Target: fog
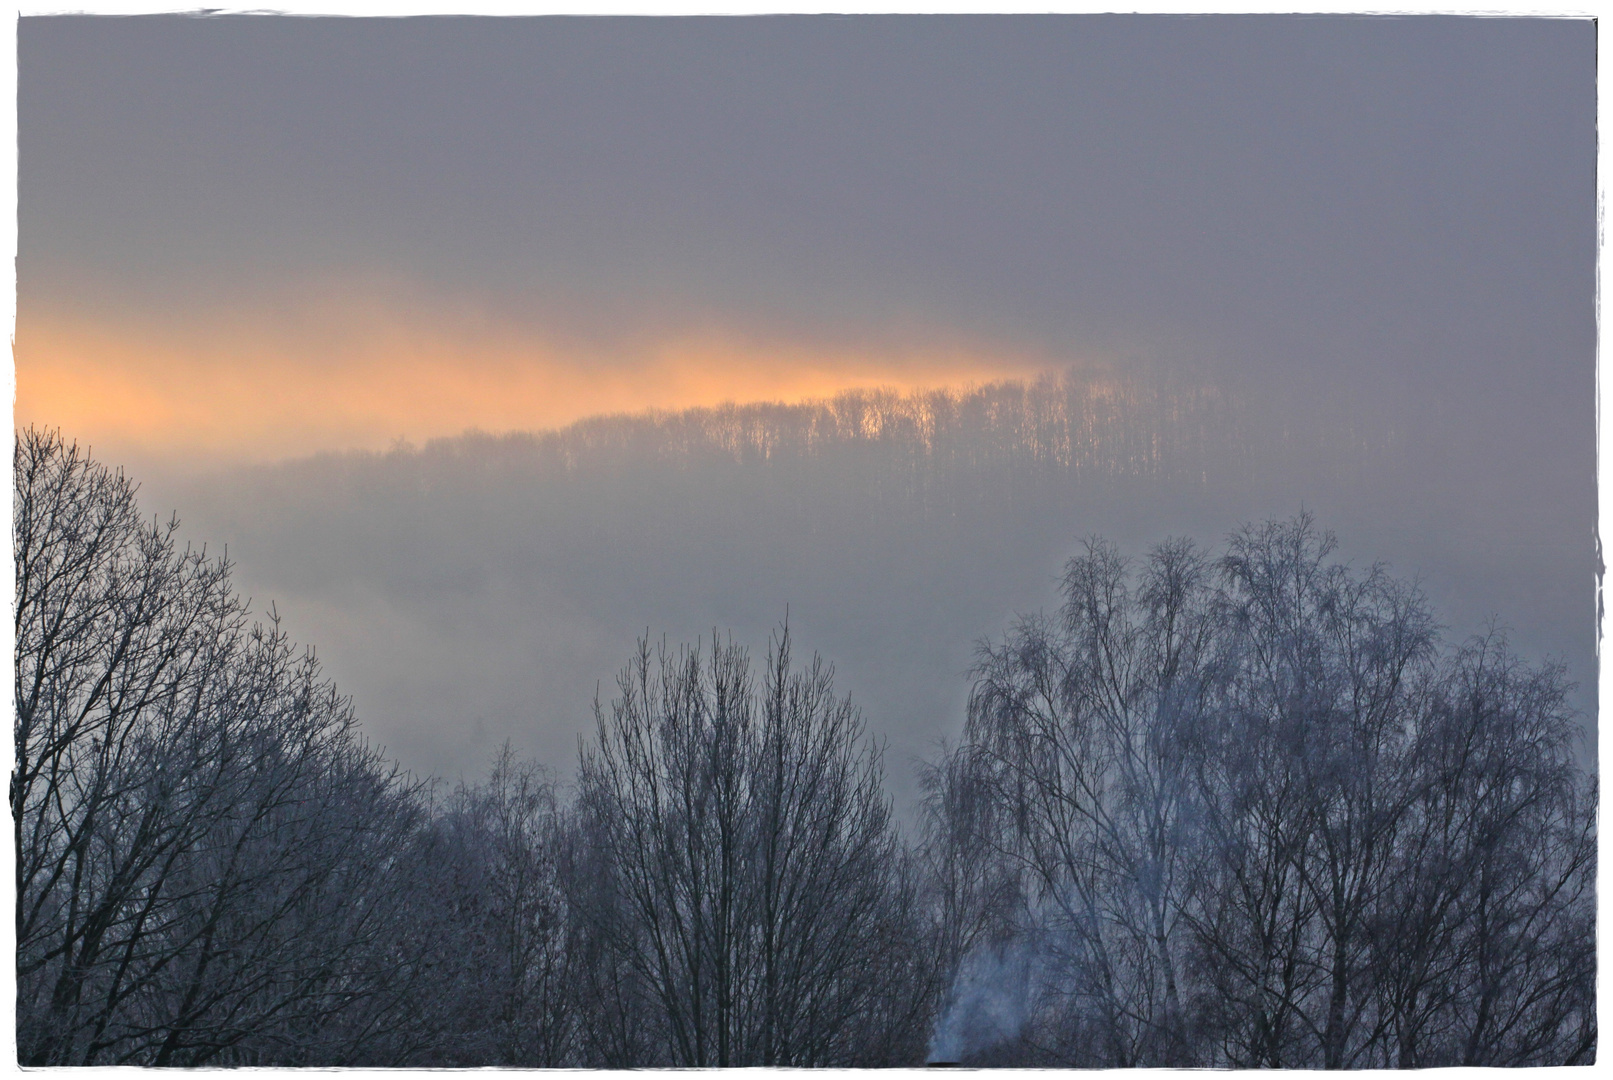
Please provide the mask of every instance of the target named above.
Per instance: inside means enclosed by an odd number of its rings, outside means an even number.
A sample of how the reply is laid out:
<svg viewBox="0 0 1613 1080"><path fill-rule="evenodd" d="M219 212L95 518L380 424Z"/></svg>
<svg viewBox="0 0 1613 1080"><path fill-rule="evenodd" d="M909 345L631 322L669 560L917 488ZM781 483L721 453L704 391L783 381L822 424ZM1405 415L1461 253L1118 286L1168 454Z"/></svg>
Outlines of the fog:
<svg viewBox="0 0 1613 1080"><path fill-rule="evenodd" d="M920 17L703 19L285 19L160 17L23 19L19 31L19 401L37 379L75 361L34 328L55 323L165 345L171 363L213 368L219 414L272 416L294 431L365 377L393 351L404 381L429 321L469 372L489 375L478 350L579 357L606 384L646 371L658 342L713 333L782 347L747 357L756 369L848 352L1011 358L1152 362L1275 393L1290 422L1309 426L1334 411L1379 415L1427 437L1418 454L1465 457L1505 492L1546 482L1551 499L1579 498L1546 463L1591 452L1595 234L1595 36L1588 20L1419 18ZM544 425L562 405L536 401L524 425L492 411L394 428L406 436ZM94 399L120 383L94 366L69 388ZM262 460L263 424L242 422L235 453ZM344 445L327 431L318 446L377 448L370 424L356 424ZM158 379L154 417L196 389ZM134 347L132 390L152 379Z"/></svg>
<svg viewBox="0 0 1613 1080"><path fill-rule="evenodd" d="M1567 661L1587 720L1595 715L1595 24L1553 19L1071 16L694 19L369 20L31 17L19 25L18 421L59 425L140 480L147 513L180 513L187 538L230 550L240 585L323 657L375 738L419 772L477 773L503 739L565 771L637 636L728 634L758 650L787 615L799 649L821 651L887 742L892 791L910 805L913 760L960 730L975 642L1054 599L1058 571L1083 535L1101 533L1135 554L1170 534L1214 545L1241 522L1312 512L1350 558L1418 576L1457 639L1501 619L1524 654ZM954 429L930 429L911 400L888 429L818 421L854 407L744 405L864 385L881 372L906 389L1074 368L1058 414L1081 438L1053 442L965 393ZM542 432L595 411L716 404L736 407L594 419Z"/></svg>
<svg viewBox="0 0 1613 1080"><path fill-rule="evenodd" d="M1579 708L1594 717L1589 499L1554 518L1469 499L1481 478L1420 453L1416 434L1355 416L1300 426L1263 404L1180 378L1070 371L1056 377L929 394L851 393L817 405L756 405L593 419L556 432L494 436L474 433L383 453L325 454L273 465L149 478L141 493L147 512L180 511L186 537L228 548L240 586L263 612L272 604L296 639L312 644L358 708L368 733L417 772L475 776L503 740L568 773L581 735L592 735L594 695L606 697L639 635L680 643L718 632L760 652L786 616L798 649L822 653L886 746L890 788L905 811L917 795L913 764L961 731L976 642L1001 633L1018 613L1055 605L1057 576L1082 537L1099 533L1134 554L1172 534L1215 546L1238 524L1310 511L1358 565L1384 559L1403 577L1418 576L1457 640L1499 617L1524 655L1564 658L1581 684Z"/></svg>

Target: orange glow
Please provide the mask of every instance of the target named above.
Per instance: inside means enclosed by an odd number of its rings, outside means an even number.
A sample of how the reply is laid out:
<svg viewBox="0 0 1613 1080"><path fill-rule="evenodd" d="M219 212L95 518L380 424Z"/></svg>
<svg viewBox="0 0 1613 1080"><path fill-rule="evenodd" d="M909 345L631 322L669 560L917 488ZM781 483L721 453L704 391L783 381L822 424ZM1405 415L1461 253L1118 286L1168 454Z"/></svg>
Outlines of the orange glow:
<svg viewBox="0 0 1613 1080"><path fill-rule="evenodd" d="M715 331L628 345L561 347L526 330L463 311L407 316L382 303L329 301L168 325L133 319L115 325L78 320L54 313L18 312L16 422L52 425L105 451L213 461L260 461L330 449L381 449L402 437L416 442L475 428L491 432L551 428L598 413L681 408L730 401L811 399L855 387L935 387L1027 375L1054 366L1048 359L959 347L896 350L826 348L790 341L761 342Z"/></svg>

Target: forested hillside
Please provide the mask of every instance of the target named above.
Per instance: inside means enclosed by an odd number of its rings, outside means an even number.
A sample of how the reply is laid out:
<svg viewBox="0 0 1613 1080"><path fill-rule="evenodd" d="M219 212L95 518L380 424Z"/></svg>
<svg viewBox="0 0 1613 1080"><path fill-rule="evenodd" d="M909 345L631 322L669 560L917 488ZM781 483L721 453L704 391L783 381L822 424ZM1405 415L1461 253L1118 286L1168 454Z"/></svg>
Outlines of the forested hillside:
<svg viewBox="0 0 1613 1080"><path fill-rule="evenodd" d="M1321 520L1345 523L1346 558L1385 558L1421 578L1452 625L1465 635L1500 613L1531 647L1589 670L1593 645L1589 547L1566 548L1561 514L1506 515L1441 474L1437 490L1425 490L1440 457L1407 471L1414 435L1380 421L1292 416L1235 390L1133 373L1114 377L1077 371L1044 380L911 395L860 391L798 405L754 403L668 413L599 417L553 432L458 437L385 452L326 454L249 467L194 462L193 473L141 475L143 498L183 511L187 535L229 547L240 589L261 604L274 600L295 637L318 643L331 672L362 706L369 732L415 771L474 776L503 741L569 772L596 685L610 686L627 643L648 632L689 641L720 627L756 644L787 616L799 639L840 662L842 689L855 695L890 748L890 782L904 821L920 797L911 763L959 733L975 641L1001 632L1014 612L1056 603L1057 570L1078 538L1096 531L1133 550L1168 534L1220 538L1243 522L1313 510ZM1587 715L1595 706L1587 686L1575 703Z"/></svg>
<svg viewBox="0 0 1613 1080"><path fill-rule="evenodd" d="M976 648L960 741L929 759L918 826L899 828L888 787L892 764L836 669L801 652L794 623L749 648L720 634L687 644L636 630L616 641L620 677L598 692L575 772L495 749L479 779L457 783L409 775L365 738L352 705L274 619L237 595L228 562L141 511L131 483L52 431L19 433L14 461L16 759L10 789L17 871L17 1045L21 1064L524 1066L977 1064L1386 1067L1589 1063L1595 1058L1595 780L1578 765L1582 729L1563 665L1520 658L1500 631L1450 640L1420 587L1379 566L1346 563L1308 516L1238 527L1220 549L1167 539L1130 557L1094 538L1068 558L1056 611L1029 615ZM544 470L613 469L610 448L642 440L673 462L703 455L790 463L912 424L892 453L925 449L881 473L931 514L924 477L970 398L905 398L873 406L732 411L732 437L683 437L667 418L582 425L520 457ZM1171 470L1175 451L1145 439L1094 444L1056 383L980 409L1021 435L969 463L987 479L1025 454L1065 469ZM816 432L840 423L859 434L818 446ZM661 485L637 494L677 499L692 489ZM393 543L415 543L402 513Z"/></svg>

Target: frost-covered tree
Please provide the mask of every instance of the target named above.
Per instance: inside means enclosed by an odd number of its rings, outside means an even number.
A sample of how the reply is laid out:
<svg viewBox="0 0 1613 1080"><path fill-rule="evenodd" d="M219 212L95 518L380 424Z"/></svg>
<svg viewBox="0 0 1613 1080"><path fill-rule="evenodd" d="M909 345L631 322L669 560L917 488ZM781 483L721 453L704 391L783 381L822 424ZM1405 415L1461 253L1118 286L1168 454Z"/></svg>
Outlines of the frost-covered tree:
<svg viewBox="0 0 1613 1080"><path fill-rule="evenodd" d="M1206 826L1204 842L1214 855L1196 918L1211 1009L1222 1010L1220 1054L1246 1066L1319 1065L1334 1068L1363 1064L1372 985L1370 928L1375 905L1391 880L1393 859L1411 800L1410 770L1435 655L1435 622L1420 591L1376 565L1361 572L1331 559L1335 541L1302 518L1243 529L1234 534L1221 561L1224 680L1207 728L1199 764Z"/></svg>
<svg viewBox="0 0 1613 1080"><path fill-rule="evenodd" d="M1073 1062L1127 1065L1188 1063L1182 981L1185 953L1183 911L1199 846L1188 840L1198 815L1187 746L1203 716L1213 664L1208 563L1192 544L1174 541L1158 548L1137 574L1111 546L1093 540L1065 572L1063 608L1057 617L1023 618L1004 642L983 647L961 755L945 797L959 799L965 783L984 785L996 805L989 843L1024 891L1024 932L1037 936L1040 977L1059 992L1043 996L1042 1009L1060 1044L1043 1049Z"/></svg>
<svg viewBox="0 0 1613 1080"><path fill-rule="evenodd" d="M1029 1063L1367 1067L1578 1063L1594 1056L1594 781L1575 765L1576 724L1561 666L1520 662L1498 633L1447 649L1421 590L1376 565L1360 570L1334 559L1334 540L1304 517L1240 529L1213 561L1186 542L1166 542L1135 566L1097 540L1069 564L1060 613L1022 619L1004 640L982 647L964 742L933 772L930 841L947 898L992 877L1018 895L1010 932L952 957L958 973L938 1030L954 1033L981 994L980 955L1027 988L1012 1030L987 1031L972 1044L975 1057ZM943 909L949 940L969 941L984 908L978 900ZM1029 959L1009 972L1001 965L1005 939Z"/></svg>
<svg viewBox="0 0 1613 1080"><path fill-rule="evenodd" d="M14 457L15 762L9 786L16 865L17 1047L22 1063L186 1065L342 1059L354 1049L347 1017L376 1008L394 992L386 928L403 895L393 864L414 821L415 803L397 773L359 739L351 707L321 676L311 653L297 653L275 623L255 624L230 586L228 563L177 545L175 528L142 518L130 483L50 431L19 434Z"/></svg>
<svg viewBox="0 0 1613 1080"><path fill-rule="evenodd" d="M548 774L537 765L519 760L509 744L503 746L480 784L458 784L433 810L429 824L420 830L408 855L415 867L407 934L415 939L431 975L422 981L413 1002L422 1035L399 1063L425 1067L554 1067L574 1064L578 1054L576 964L571 939L574 921L566 889L571 837L566 811Z"/></svg>

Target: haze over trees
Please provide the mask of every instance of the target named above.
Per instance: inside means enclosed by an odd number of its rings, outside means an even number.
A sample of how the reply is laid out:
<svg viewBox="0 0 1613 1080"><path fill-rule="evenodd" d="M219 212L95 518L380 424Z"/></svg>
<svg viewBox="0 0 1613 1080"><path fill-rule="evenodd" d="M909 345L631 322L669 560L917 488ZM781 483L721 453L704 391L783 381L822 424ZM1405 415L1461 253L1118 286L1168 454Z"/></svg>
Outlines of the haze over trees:
<svg viewBox="0 0 1613 1080"><path fill-rule="evenodd" d="M242 593L276 602L294 638L318 643L329 674L363 704L366 732L417 773L476 776L504 741L567 777L576 769L578 718L590 716L595 685L611 686L631 642L647 631L687 642L718 627L759 648L788 607L796 639L839 661L837 686L855 697L888 749L887 781L901 822L911 826L921 794L911 764L959 733L976 640L998 634L1014 611L1056 606L1058 571L1075 539L1096 530L1131 552L1170 534L1219 539L1240 525L1309 508L1342 531L1348 559L1415 567L1444 621L1467 632L1498 612L1534 653L1563 657L1577 675L1594 670L1594 604L1581 585L1594 574L1589 517L1576 527L1572 500L1506 507L1430 468L1453 457L1419 453L1408 432L1376 420L1319 419L1304 423L1234 384L1218 387L1130 368L1119 374L1076 370L1046 380L915 395L860 391L801 405L755 403L651 415L598 417L552 433L465 436L382 452L324 455L250 467L202 466L182 482L157 465L142 470L142 495L183 509L189 533L229 547ZM1570 702L1586 717L1595 713L1594 681L1583 677Z"/></svg>
<svg viewBox="0 0 1613 1080"><path fill-rule="evenodd" d="M575 766L577 717L589 713L595 684L612 685L628 643L647 630L689 641L719 626L750 643L764 642L788 606L798 639L840 660L840 678L889 741L892 791L905 822L919 794L908 764L955 731L965 706L973 641L998 631L1011 611L1046 605L1072 538L1098 528L1122 544L1141 546L1173 529L1207 537L1302 504L1331 520L1350 521L1354 556L1384 555L1427 570L1443 609L1463 626L1501 610L1542 649L1559 650L1589 641L1590 603L1554 619L1560 568L1546 543L1526 565L1490 574L1491 545L1460 545L1481 534L1450 523L1416 527L1417 507L1382 478L1406 449L1393 430L1361 424L1286 425L1236 391L1174 377L1078 370L1039 380L915 394L854 390L821 402L741 404L658 414L597 417L555 432L457 437L375 453L330 454L263 465L202 469L181 480L153 465L141 490L185 511L187 528L229 546L243 592L276 599L297 638L318 642L334 676L366 705L366 729L413 769L449 776L478 773L503 740L567 773ZM1446 530L1456 546L1423 551L1417 544Z"/></svg>
<svg viewBox="0 0 1613 1080"><path fill-rule="evenodd" d="M503 750L477 784L409 777L361 737L352 707L274 621L254 621L222 558L180 546L176 526L142 518L131 484L52 432L19 432L14 460L16 762L9 787L17 858L17 1040L22 1064L530 1065L917 1064L929 1058L994 1064L1398 1067L1590 1063L1595 1057L1595 779L1580 768L1567 671L1518 657L1499 630L1451 643L1419 588L1380 566L1347 565L1308 516L1241 527L1215 552L1177 538L1130 559L1104 540L1089 539L1065 567L1062 605L980 645L961 740L926 766L921 826L904 832L894 819L881 748L823 660L799 661L787 626L756 654L721 637L685 646L639 638L613 691L599 696L574 779Z"/></svg>
<svg viewBox="0 0 1613 1080"><path fill-rule="evenodd" d="M1097 539L1068 563L1058 614L1025 618L1003 639L983 647L963 743L934 769L931 812L938 835L968 839L957 858L1000 881L982 896L1011 895L1001 936L1035 955L1019 976L1025 1005L993 1054L997 1060L1084 1066L1383 1067L1590 1062L1594 1054L1595 782L1578 771L1564 669L1521 662L1497 629L1453 648L1441 645L1434 616L1416 588L1379 566L1359 570L1332 560L1333 540L1306 517L1239 530L1218 556L1173 539L1134 564ZM973 1000L954 1000L965 1024Z"/></svg>

